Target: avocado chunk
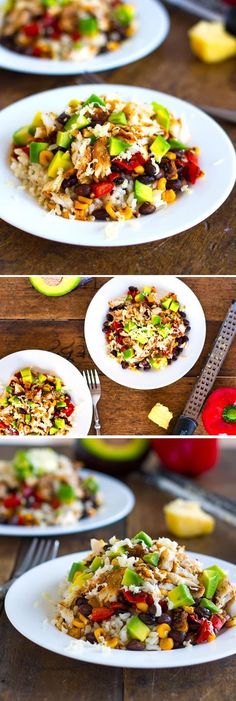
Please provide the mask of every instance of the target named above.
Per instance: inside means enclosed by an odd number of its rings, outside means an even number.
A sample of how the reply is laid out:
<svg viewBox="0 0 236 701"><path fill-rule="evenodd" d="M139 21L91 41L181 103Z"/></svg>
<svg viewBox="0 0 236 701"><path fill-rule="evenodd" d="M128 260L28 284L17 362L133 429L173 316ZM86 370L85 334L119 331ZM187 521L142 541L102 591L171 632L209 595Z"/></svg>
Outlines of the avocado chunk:
<svg viewBox="0 0 236 701"><path fill-rule="evenodd" d="M205 588L205 598L211 599L214 595L217 589L219 584L225 579L225 573L216 565L206 568L203 572L201 576L201 582Z"/></svg>
<svg viewBox="0 0 236 701"><path fill-rule="evenodd" d="M129 149L130 148L130 144L128 142L121 139L115 137L111 137L110 139L109 146L110 155L113 157L117 156L121 153Z"/></svg>
<svg viewBox="0 0 236 701"><path fill-rule="evenodd" d="M56 376L55 381L55 387L56 391L60 391L62 387L62 383L59 377L58 379Z"/></svg>
<svg viewBox="0 0 236 701"><path fill-rule="evenodd" d="M188 150L189 148L190 147L186 145L179 141L175 139L170 138L169 141L169 145L171 149L184 150Z"/></svg>
<svg viewBox="0 0 236 701"><path fill-rule="evenodd" d="M173 589L169 592L168 593L168 597L174 608L182 607L186 605L190 605L194 604L194 600L188 587L184 584L179 584L178 586Z"/></svg>
<svg viewBox="0 0 236 701"><path fill-rule="evenodd" d="M83 484L86 489L92 493L95 494L98 492L99 488L99 486L97 480L92 476L90 476L83 480Z"/></svg>
<svg viewBox="0 0 236 701"><path fill-rule="evenodd" d="M114 124L126 125L127 123L127 121L125 113L122 111L118 112L114 111L115 112L112 112L109 118L109 122L113 123Z"/></svg>
<svg viewBox="0 0 236 701"><path fill-rule="evenodd" d="M30 383L30 385L33 381L32 373L31 372L30 368L25 368L20 371L20 372L22 379L24 383Z"/></svg>
<svg viewBox="0 0 236 701"><path fill-rule="evenodd" d="M52 435L54 435L58 433L58 429L54 427L50 428L49 434Z"/></svg>
<svg viewBox="0 0 236 701"><path fill-rule="evenodd" d="M123 356L125 360L127 360L131 359L134 355L134 350L131 348L129 348L123 352Z"/></svg>
<svg viewBox="0 0 236 701"><path fill-rule="evenodd" d="M160 135L158 135L152 144L150 148L150 149L154 155L157 162L160 162L163 157L170 149L170 144Z"/></svg>
<svg viewBox="0 0 236 701"><path fill-rule="evenodd" d="M160 554L157 552L152 552L154 553L149 553L143 557L143 560L148 564L152 566L156 567L160 558Z"/></svg>
<svg viewBox="0 0 236 701"><path fill-rule="evenodd" d="M173 300L170 305L169 309L175 312L177 312L180 306L180 304L175 300Z"/></svg>
<svg viewBox="0 0 236 701"><path fill-rule="evenodd" d="M135 9L132 5L126 4L122 5L114 9L113 13L113 17L121 24L125 26L129 24L132 22L135 16Z"/></svg>
<svg viewBox="0 0 236 701"><path fill-rule="evenodd" d="M170 330L169 325L162 325L164 326L160 326L159 330L158 328L158 332L163 338L163 339L167 338L170 333Z"/></svg>
<svg viewBox="0 0 236 701"><path fill-rule="evenodd" d="M210 600L204 597L200 600L200 606L208 609L212 612L214 613L218 613L219 611L218 607Z"/></svg>
<svg viewBox="0 0 236 701"><path fill-rule="evenodd" d="M105 106L105 104L104 100L100 97L99 98L96 94L92 94L84 103L84 105L93 104L95 104Z"/></svg>
<svg viewBox="0 0 236 701"><path fill-rule="evenodd" d="M40 153L48 148L48 143L44 142L31 142L30 145L30 161L33 163L38 163L39 161L39 157Z"/></svg>
<svg viewBox="0 0 236 701"><path fill-rule="evenodd" d="M139 202L146 202L153 203L153 189L147 185L146 185L142 183L137 179L135 181L135 193L136 197Z"/></svg>
<svg viewBox="0 0 236 701"><path fill-rule="evenodd" d="M77 572L84 572L86 568L85 564L82 560L81 562L74 562L71 567L68 576L68 581L73 582L74 577Z"/></svg>
<svg viewBox="0 0 236 701"><path fill-rule="evenodd" d="M40 383L44 383L47 379L46 375L45 375L41 373L40 372L38 376L38 380Z"/></svg>
<svg viewBox="0 0 236 701"><path fill-rule="evenodd" d="M161 357L163 358L159 358L153 359L155 358L149 358L149 362L152 367L159 370L162 368L166 367L168 364L167 358L165 357Z"/></svg>
<svg viewBox="0 0 236 701"><path fill-rule="evenodd" d="M81 276L71 275L66 275L64 276L31 276L29 279L31 284L37 291L46 296L62 296L67 294L75 289L79 284L81 280Z"/></svg>
<svg viewBox="0 0 236 701"><path fill-rule="evenodd" d="M23 126L14 132L13 137L13 141L15 145L20 146L24 146L28 144L31 139L31 135L29 131L29 126Z"/></svg>
<svg viewBox="0 0 236 701"><path fill-rule="evenodd" d="M135 586L139 586L143 584L144 580L133 570L127 567L124 573L122 581L122 585L126 586L128 587L133 585Z"/></svg>
<svg viewBox="0 0 236 701"><path fill-rule="evenodd" d="M53 158L49 165L47 172L49 177L54 178L58 175L58 170L63 169L61 170L66 171L72 168L72 163L70 157L69 151L64 152L60 151L58 151Z"/></svg>
<svg viewBox="0 0 236 701"><path fill-rule="evenodd" d="M83 572L77 572L79 573L74 575L73 584L74 585L77 587L81 588L86 584L87 580L91 578L94 575L92 574L94 573L85 571Z"/></svg>
<svg viewBox="0 0 236 701"><path fill-rule="evenodd" d="M56 141L57 145L63 148L67 149L71 144L73 139L72 138L68 133L69 132L58 131L57 133L57 137Z"/></svg>
<svg viewBox="0 0 236 701"><path fill-rule="evenodd" d="M96 556L92 562L90 566L91 571L94 572L101 567L102 563L102 558L98 556Z"/></svg>
<svg viewBox="0 0 236 701"><path fill-rule="evenodd" d="M163 301L161 303L163 308L164 307L165 309L169 309L171 304L173 301L173 297L168 297L170 298L167 298Z"/></svg>
<svg viewBox="0 0 236 701"><path fill-rule="evenodd" d="M62 483L59 487L58 491L57 492L57 496L60 502L65 503L69 503L75 500L76 496L76 495L75 491L71 485L64 483ZM56 428L60 428L59 426ZM58 421L60 421L59 418ZM56 424L56 419L55 422Z"/></svg>
<svg viewBox="0 0 236 701"><path fill-rule="evenodd" d="M65 125L64 128L66 132L71 131L74 129L82 129L87 126L91 123L91 120L78 112L78 113L73 114L68 120Z"/></svg>
<svg viewBox="0 0 236 701"><path fill-rule="evenodd" d="M147 637L148 637L150 630L150 628L140 620L138 616L133 616L127 625L127 631L128 635L132 638L134 638L142 642L144 642Z"/></svg>
<svg viewBox="0 0 236 701"><path fill-rule="evenodd" d="M143 541L144 543L147 547L151 547L153 545L153 541L149 535L143 531L139 531L132 539L132 542L137 541Z"/></svg>
<svg viewBox="0 0 236 701"><path fill-rule="evenodd" d="M90 36L91 35L96 33L98 28L98 22L96 18L97 17L82 17L79 21L79 30L82 35Z"/></svg>
<svg viewBox="0 0 236 701"><path fill-rule="evenodd" d="M168 110L164 106L159 104L155 102L152 103L155 114L156 113L158 120L159 124L167 131L169 131L170 123L170 114Z"/></svg>
<svg viewBox="0 0 236 701"><path fill-rule="evenodd" d="M61 418L56 418L55 421L55 426L56 428L61 429L65 427L65 420Z"/></svg>
<svg viewBox="0 0 236 701"><path fill-rule="evenodd" d="M42 116L42 112L38 111L37 111L30 126L31 127L35 129L38 127L44 126L43 125Z"/></svg>
<svg viewBox="0 0 236 701"><path fill-rule="evenodd" d="M122 556L126 551L124 546L119 546L117 549L113 550L107 552L108 557L112 560L117 557Z"/></svg>
<svg viewBox="0 0 236 701"><path fill-rule="evenodd" d="M151 317L151 323L154 325L159 325L161 322L161 317L159 315L155 315Z"/></svg>
<svg viewBox="0 0 236 701"><path fill-rule="evenodd" d="M137 324L134 322L130 320L129 320L127 324L124 326L124 330L127 332L133 331L132 330L137 328Z"/></svg>

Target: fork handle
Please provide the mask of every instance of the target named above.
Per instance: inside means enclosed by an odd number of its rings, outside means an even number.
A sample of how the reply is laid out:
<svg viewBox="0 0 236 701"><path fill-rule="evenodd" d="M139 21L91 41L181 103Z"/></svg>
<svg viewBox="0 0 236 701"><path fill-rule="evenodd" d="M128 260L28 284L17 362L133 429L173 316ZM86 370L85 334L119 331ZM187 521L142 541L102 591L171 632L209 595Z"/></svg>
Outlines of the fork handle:
<svg viewBox="0 0 236 701"><path fill-rule="evenodd" d="M3 601L10 587L14 582L16 578L13 577L8 581L2 585L0 587L0 601Z"/></svg>
<svg viewBox="0 0 236 701"><path fill-rule="evenodd" d="M94 425L96 433L96 435L101 435L101 426L99 418L98 411L96 406L94 406Z"/></svg>

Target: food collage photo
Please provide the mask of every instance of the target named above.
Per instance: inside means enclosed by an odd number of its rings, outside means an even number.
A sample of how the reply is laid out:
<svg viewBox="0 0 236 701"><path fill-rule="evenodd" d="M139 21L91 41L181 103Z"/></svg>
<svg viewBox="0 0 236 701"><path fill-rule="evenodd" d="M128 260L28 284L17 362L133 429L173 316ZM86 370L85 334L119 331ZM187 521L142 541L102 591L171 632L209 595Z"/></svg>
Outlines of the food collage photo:
<svg viewBox="0 0 236 701"><path fill-rule="evenodd" d="M96 694L103 701L180 701L232 701L236 696L236 156L236 0L0 0L0 514L0 701L93 701Z"/></svg>

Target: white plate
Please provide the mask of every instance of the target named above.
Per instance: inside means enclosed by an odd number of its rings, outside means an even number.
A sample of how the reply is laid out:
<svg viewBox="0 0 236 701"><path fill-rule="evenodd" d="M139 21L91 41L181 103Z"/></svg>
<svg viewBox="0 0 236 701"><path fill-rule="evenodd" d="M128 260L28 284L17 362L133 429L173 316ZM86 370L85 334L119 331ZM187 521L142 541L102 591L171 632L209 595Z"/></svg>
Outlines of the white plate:
<svg viewBox="0 0 236 701"><path fill-rule="evenodd" d="M224 658L236 653L236 628L230 628L222 632L213 643L203 644L178 650L166 651L148 651L140 652L106 649L82 643L74 640L54 627L51 622L55 609L54 604L59 598L58 587L64 579L73 561L83 559L89 552L71 554L41 565L28 572L15 582L8 592L5 603L6 613L13 626L28 639L44 648L67 657L86 662L116 667L146 669L179 667L205 663ZM236 566L223 560L193 553L189 554L198 557L206 568L214 563L227 570L231 581L236 581Z"/></svg>
<svg viewBox="0 0 236 701"><path fill-rule="evenodd" d="M201 305L195 294L184 282L173 276L158 276L154 275L138 276L116 276L103 285L93 298L88 308L85 319L85 338L89 353L100 370L115 382L134 389L152 389L166 386L176 381L185 375L190 370L197 360L202 350L205 341L206 325L204 313ZM108 356L105 335L101 330L108 311L108 301L119 297L125 293L129 285L138 287L155 286L161 298L170 291L176 293L181 306L183 306L191 325L191 330L187 333L189 340L186 347L175 362L160 370L139 371L123 370L120 364L115 359Z"/></svg>
<svg viewBox="0 0 236 701"><path fill-rule="evenodd" d="M130 39L123 43L117 51L102 54L91 59L79 63L71 60L55 60L39 59L32 57L24 56L9 50L0 45L0 66L9 70L17 71L36 74L67 75L105 71L127 65L144 57L162 44L168 34L170 23L168 14L164 7L156 0L132 0L132 4L136 6L138 21L138 29L136 34Z"/></svg>
<svg viewBox="0 0 236 701"><path fill-rule="evenodd" d="M82 375L76 367L66 359L57 354L42 350L24 350L13 353L0 359L0 386L6 387L14 373L25 367L30 367L39 371L52 373L62 379L71 398L76 407L71 419L72 423L72 427L69 433L67 434L68 438L77 438L88 434L92 419L92 402L90 393L87 385ZM17 442L18 436L9 435L3 438L7 442ZM25 440L32 441L32 433L28 436L24 436ZM37 442L37 437L34 437L34 441ZM43 437L39 437L39 440Z"/></svg>
<svg viewBox="0 0 236 701"><path fill-rule="evenodd" d="M135 501L133 493L125 484L114 478L99 472L93 472L90 470L81 469L80 473L81 477L85 478L90 475L94 474L99 484L103 497L103 503L94 516L84 518L78 521L74 524L63 526L58 525L45 527L27 527L0 524L0 536L34 536L60 536L75 533L80 533L101 528L117 522L126 517L132 511Z"/></svg>
<svg viewBox="0 0 236 701"><path fill-rule="evenodd" d="M233 145L224 131L208 116L192 105L172 96L143 88L118 85L98 84L93 85L71 86L48 91L30 96L11 105L0 113L0 169L1 193L0 216L6 221L16 227L21 227L24 231L47 239L70 244L87 246L106 247L140 244L158 240L172 236L199 223L219 208L228 196L234 184L236 175L236 160ZM190 194L183 193L173 204L157 211L151 215L122 223L114 222L108 226L105 222L87 222L68 220L45 211L33 198L22 189L19 181L13 176L8 163L10 145L12 141L12 134L21 126L30 122L37 110L61 112L70 99L85 99L93 93L112 95L116 94L128 101L133 100L142 103L156 101L163 104L179 117L185 114L191 135L190 144L199 146L201 150L200 165L206 174L205 178L200 179L192 189Z"/></svg>

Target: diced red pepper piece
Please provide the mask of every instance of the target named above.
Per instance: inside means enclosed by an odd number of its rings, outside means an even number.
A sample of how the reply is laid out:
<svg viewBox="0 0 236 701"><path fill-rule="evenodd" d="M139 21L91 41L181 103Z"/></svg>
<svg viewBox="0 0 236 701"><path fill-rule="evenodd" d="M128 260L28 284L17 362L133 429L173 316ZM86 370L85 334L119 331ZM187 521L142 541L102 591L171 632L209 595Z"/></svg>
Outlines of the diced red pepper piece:
<svg viewBox="0 0 236 701"><path fill-rule="evenodd" d="M112 192L113 188L114 188L114 184L107 181L105 181L97 184L93 184L91 189L96 198L100 198Z"/></svg>
<svg viewBox="0 0 236 701"><path fill-rule="evenodd" d="M99 608L94 608L92 612L91 617L94 622L99 622L103 620L111 618L111 617L113 614L113 608L101 607Z"/></svg>
<svg viewBox="0 0 236 701"><path fill-rule="evenodd" d="M185 165L183 171L183 175L187 182L191 184L195 184L197 180L200 176L202 173L201 168L200 170L199 166L194 163L189 161L187 165Z"/></svg>
<svg viewBox="0 0 236 701"><path fill-rule="evenodd" d="M143 166L146 162L144 158L140 152L139 152L133 155L130 160L114 159L112 164L116 165L123 170L126 170L127 172L131 172L137 167L141 165Z"/></svg>
<svg viewBox="0 0 236 701"><path fill-rule="evenodd" d="M24 33L29 37L33 37L39 35L40 33L40 27L39 23L35 22L27 24L26 24L23 29Z"/></svg>
<svg viewBox="0 0 236 701"><path fill-rule="evenodd" d="M191 150L189 150L185 152L185 154L189 162L194 163L196 165L198 165L198 156L195 151Z"/></svg>
<svg viewBox="0 0 236 701"><path fill-rule="evenodd" d="M224 626L225 622L226 621L219 616L220 615L214 614L213 614L210 619L213 626L215 630L219 631Z"/></svg>
<svg viewBox="0 0 236 701"><path fill-rule="evenodd" d="M127 612L127 607L126 605L119 602L115 602L111 604L111 608L113 609L113 612L117 610L121 610L119 609L126 610Z"/></svg>
<svg viewBox="0 0 236 701"><path fill-rule="evenodd" d="M123 327L122 323L117 321L114 321L112 325L112 328L115 330L121 330Z"/></svg>
<svg viewBox="0 0 236 701"><path fill-rule="evenodd" d="M42 53L41 49L38 47L34 47L32 51L32 55L36 57L41 57Z"/></svg>
<svg viewBox="0 0 236 701"><path fill-rule="evenodd" d="M19 527L21 525L25 525L25 517L20 515L19 517L18 515L18 523Z"/></svg>
<svg viewBox="0 0 236 701"><path fill-rule="evenodd" d="M80 32L75 30L74 32L73 30L72 36L71 34L73 40L76 41L78 41L79 40L81 36Z"/></svg>
<svg viewBox="0 0 236 701"><path fill-rule="evenodd" d="M61 502L56 498L52 499L50 503L53 509L57 509L61 506Z"/></svg>
<svg viewBox="0 0 236 701"><path fill-rule="evenodd" d="M236 422L232 420L232 423L228 418L227 422L223 417L223 413L226 408L236 406L236 388L231 388L227 387L225 388L220 388L213 391L208 398L202 412L202 420L205 428L208 434L213 435L227 434L228 435L236 435Z"/></svg>
<svg viewBox="0 0 236 701"><path fill-rule="evenodd" d="M200 622L200 631L198 636L196 639L196 643L199 644L203 643L207 641L210 635L214 632L212 624L209 620L202 618Z"/></svg>
<svg viewBox="0 0 236 701"><path fill-rule="evenodd" d="M124 598L130 603L135 603L133 604L142 603L147 603L150 607L153 603L153 599L150 595L143 592L144 593L133 594L132 592L128 591L124 591L123 594Z"/></svg>
<svg viewBox="0 0 236 701"><path fill-rule="evenodd" d="M122 175L118 172L113 172L115 173L110 173L108 177L108 180L111 182L115 181L116 179L120 178L120 175Z"/></svg>
<svg viewBox="0 0 236 701"><path fill-rule="evenodd" d="M72 416L70 415L74 412L75 406L74 407L73 403L70 402L67 406L67 408L65 409L63 409L63 415L68 416L66 417Z"/></svg>
<svg viewBox="0 0 236 701"><path fill-rule="evenodd" d="M5 498L3 502L3 503L6 508L13 509L20 505L21 503L21 498L17 495L12 495L10 496Z"/></svg>

